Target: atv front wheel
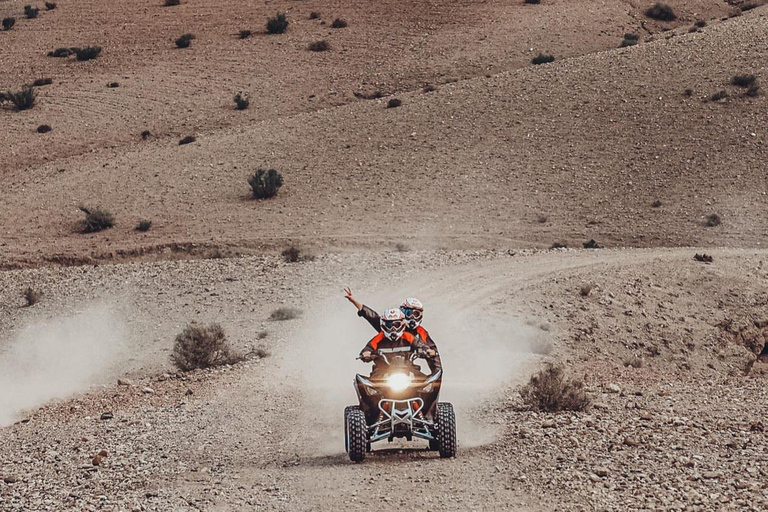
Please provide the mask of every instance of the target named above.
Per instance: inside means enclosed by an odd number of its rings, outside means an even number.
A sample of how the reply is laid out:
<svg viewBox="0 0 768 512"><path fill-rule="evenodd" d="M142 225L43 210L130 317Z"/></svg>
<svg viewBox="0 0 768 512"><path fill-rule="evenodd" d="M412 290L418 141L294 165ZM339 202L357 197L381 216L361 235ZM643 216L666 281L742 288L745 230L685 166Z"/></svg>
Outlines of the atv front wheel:
<svg viewBox="0 0 768 512"><path fill-rule="evenodd" d="M348 454L351 461L356 462L361 462L364 460L368 443L368 429L364 413L357 407L348 407L345 411L345 421L346 445Z"/></svg>
<svg viewBox="0 0 768 512"><path fill-rule="evenodd" d="M441 458L450 458L455 456L457 447L455 415L452 404L445 402L437 403L437 419L436 417L438 447ZM432 442L429 446L432 447Z"/></svg>
<svg viewBox="0 0 768 512"><path fill-rule="evenodd" d="M348 452L349 450L348 421L349 411L356 409L360 409L360 406L347 406L344 410L344 426L345 430L344 434L345 446L345 451Z"/></svg>

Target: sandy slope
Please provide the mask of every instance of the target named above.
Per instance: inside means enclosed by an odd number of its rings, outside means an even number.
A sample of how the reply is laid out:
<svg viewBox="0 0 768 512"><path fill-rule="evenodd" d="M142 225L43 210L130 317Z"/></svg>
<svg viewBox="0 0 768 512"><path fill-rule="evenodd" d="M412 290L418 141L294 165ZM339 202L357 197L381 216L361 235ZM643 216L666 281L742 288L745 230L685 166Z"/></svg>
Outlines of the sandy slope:
<svg viewBox="0 0 768 512"><path fill-rule="evenodd" d="M404 106L385 110L383 102L369 101L205 132L195 144L179 147L173 137L56 160L44 165L16 166L3 174L4 264L25 264L58 255L103 259L130 256L167 243L182 243L181 252L193 252L186 243L229 245L238 250L265 250L292 240L325 248L400 242L427 247L548 245L557 240L577 245L592 237L607 245L758 245L767 232L765 210L768 189L763 168L766 97L748 98L727 83L734 73L763 73L768 22L763 9L755 9L740 17L712 24L699 33L675 32L650 43L440 86L435 93L403 93ZM278 199L260 204L248 200L247 176L259 166L277 167L287 179ZM117 215L117 228L90 237L73 233L80 203L104 205ZM706 230L703 217L716 212L723 217L722 227ZM150 218L156 227L145 235L133 230L140 218ZM722 88L731 94L723 103L702 101ZM3 120L21 119L4 112ZM663 207L651 208L656 199Z"/></svg>

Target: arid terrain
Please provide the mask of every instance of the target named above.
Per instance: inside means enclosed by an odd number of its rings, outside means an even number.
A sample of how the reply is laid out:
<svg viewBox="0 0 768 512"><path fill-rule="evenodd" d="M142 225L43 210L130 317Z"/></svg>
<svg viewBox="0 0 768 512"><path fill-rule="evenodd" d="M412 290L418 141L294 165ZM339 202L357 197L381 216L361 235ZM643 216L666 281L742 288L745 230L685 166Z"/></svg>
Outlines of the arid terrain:
<svg viewBox="0 0 768 512"><path fill-rule="evenodd" d="M143 0L128 3L64 0L28 19L18 0L0 0L0 18L15 17L13 26L0 32L0 93L15 92L41 78L33 106L19 111L0 99L0 511L102 510L107 511L371 510L384 506L412 510L767 510L768 444L763 408L768 401L768 88L768 7L760 3L670 0L675 21L653 20L644 13L652 2L547 1L358 2L285 0L262 3ZM378 311L413 294L426 304L424 323L440 347L446 374L441 395L457 407L459 449L456 458L441 459L422 442L378 444L363 464L352 464L344 453L342 408L356 401L351 379L368 368L354 357L373 333L342 295L345 286ZM242 362L183 373L171 361L174 337L191 322L220 323ZM584 411L531 411L520 392L533 374L551 364L583 383L590 403ZM259 168L278 170L284 181L275 198L253 200L248 179ZM83 234L79 207L106 209L115 218L112 228ZM52 49L100 45L94 60L48 57ZM290 24L284 34L266 34L266 19L284 11ZM292 244L311 257L292 262L279 254ZM173 41L186 32L195 34L189 48L177 48ZM247 109L234 108L238 91L251 99ZM553 55L554 62L532 65L538 54ZM307 50L317 40L329 43L328 51ZM277 308L293 312L287 320L275 319Z"/></svg>

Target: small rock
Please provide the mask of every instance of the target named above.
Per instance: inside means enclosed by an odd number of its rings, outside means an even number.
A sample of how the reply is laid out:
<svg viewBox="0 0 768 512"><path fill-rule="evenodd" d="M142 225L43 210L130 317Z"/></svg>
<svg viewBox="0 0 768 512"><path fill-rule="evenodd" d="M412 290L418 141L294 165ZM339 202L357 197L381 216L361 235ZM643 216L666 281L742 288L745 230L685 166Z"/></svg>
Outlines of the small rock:
<svg viewBox="0 0 768 512"><path fill-rule="evenodd" d="M92 460L92 465L95 466L99 466L102 462L104 457L102 455L98 454L94 456Z"/></svg>
<svg viewBox="0 0 768 512"><path fill-rule="evenodd" d="M155 392L154 389L153 389L149 387L144 387L142 390L143 393L146 394L152 394Z"/></svg>
<svg viewBox="0 0 768 512"><path fill-rule="evenodd" d="M185 392L186 397L187 396L189 396L193 395L193 391L191 389L187 389Z"/></svg>
<svg viewBox="0 0 768 512"><path fill-rule="evenodd" d="M623 441L623 444L631 447L636 447L640 444L638 440L632 437L625 437Z"/></svg>
<svg viewBox="0 0 768 512"><path fill-rule="evenodd" d="M650 412L648 411L642 411L639 416L641 420L643 420L648 421L652 419L652 416Z"/></svg>
<svg viewBox="0 0 768 512"><path fill-rule="evenodd" d="M101 414L100 419L103 420L109 420L114 418L114 416L112 412L105 412Z"/></svg>
<svg viewBox="0 0 768 512"><path fill-rule="evenodd" d="M598 475L594 474L590 474L589 478L593 483L597 483L601 481L601 479Z"/></svg>
<svg viewBox="0 0 768 512"><path fill-rule="evenodd" d="M129 379L125 378L121 378L117 380L117 384L120 386L132 386L133 384L133 382Z"/></svg>
<svg viewBox="0 0 768 512"><path fill-rule="evenodd" d="M101 456L102 457L107 457L108 455L108 451L104 449L102 449L97 455Z"/></svg>
<svg viewBox="0 0 768 512"><path fill-rule="evenodd" d="M4 483L11 484L16 483L20 480L18 476L14 475L6 475L3 479Z"/></svg>
<svg viewBox="0 0 768 512"><path fill-rule="evenodd" d="M611 383L606 386L606 390L611 393L620 393L621 389L617 384Z"/></svg>
<svg viewBox="0 0 768 512"><path fill-rule="evenodd" d="M595 467L593 471L595 475L596 475L600 477L607 477L609 473L608 469L604 467Z"/></svg>
<svg viewBox="0 0 768 512"><path fill-rule="evenodd" d="M556 423L554 419L547 419L549 420L545 420L542 424L542 428L554 428L556 425Z"/></svg>
<svg viewBox="0 0 768 512"><path fill-rule="evenodd" d="M705 479L716 479L720 477L720 473L713 471L709 471L702 473L702 477Z"/></svg>

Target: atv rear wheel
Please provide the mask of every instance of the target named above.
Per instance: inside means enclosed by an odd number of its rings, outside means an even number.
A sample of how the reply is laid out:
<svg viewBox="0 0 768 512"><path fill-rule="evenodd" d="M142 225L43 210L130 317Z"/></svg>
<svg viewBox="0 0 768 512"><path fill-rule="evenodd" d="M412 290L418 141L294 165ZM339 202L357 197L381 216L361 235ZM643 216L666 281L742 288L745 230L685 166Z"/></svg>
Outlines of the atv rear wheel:
<svg viewBox="0 0 768 512"><path fill-rule="evenodd" d="M457 447L455 415L452 404L445 402L437 403L437 413L436 418L438 447L441 458L450 458L455 456ZM430 443L430 448L432 447L432 443Z"/></svg>
<svg viewBox="0 0 768 512"><path fill-rule="evenodd" d="M348 407L345 411L345 439L348 454L351 461L356 462L361 462L364 460L368 443L368 430L365 415L359 407Z"/></svg>

